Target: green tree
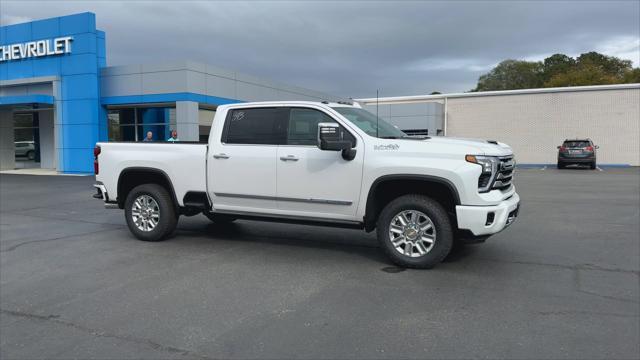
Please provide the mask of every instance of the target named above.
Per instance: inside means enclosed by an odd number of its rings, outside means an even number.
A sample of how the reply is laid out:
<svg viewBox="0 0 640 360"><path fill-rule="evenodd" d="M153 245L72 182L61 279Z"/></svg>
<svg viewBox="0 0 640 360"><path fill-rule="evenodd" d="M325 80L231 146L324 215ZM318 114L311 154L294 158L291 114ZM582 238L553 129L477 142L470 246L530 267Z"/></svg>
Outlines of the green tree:
<svg viewBox="0 0 640 360"><path fill-rule="evenodd" d="M596 52L589 52L580 55L576 60L574 65L562 72L556 72L546 79L544 86L549 87L579 86L615 84L626 83L637 81L637 72L633 69L631 60L624 60L611 56L604 55Z"/></svg>
<svg viewBox="0 0 640 360"><path fill-rule="evenodd" d="M541 75L543 71L543 64L540 62L533 62L517 60L505 60L500 63L488 73L480 76L477 86L473 91L509 90L512 89L521 89L541 87L543 83Z"/></svg>
<svg viewBox="0 0 640 360"><path fill-rule="evenodd" d="M576 65L576 60L564 54L559 54L559 53L550 56L543 60L543 72L542 77L545 82L552 78L555 75L568 72L573 69Z"/></svg>
<svg viewBox="0 0 640 360"><path fill-rule="evenodd" d="M560 73L555 75L545 82L545 87L559 87L576 86L601 85L621 83L621 80L603 70L602 68L594 64L582 64L582 65L575 67L564 73Z"/></svg>
<svg viewBox="0 0 640 360"><path fill-rule="evenodd" d="M640 68L634 68L634 69L626 73L624 77L624 83L640 83Z"/></svg>
<svg viewBox="0 0 640 360"><path fill-rule="evenodd" d="M564 54L555 54L548 57L541 62L534 62L514 60L506 60L500 63L488 73L479 77L477 87L470 91L480 91L503 90L548 87L557 87L612 84L629 83L640 83L640 68L633 68L631 60L625 60L595 52L589 52L580 55L575 59Z"/></svg>
<svg viewBox="0 0 640 360"><path fill-rule="evenodd" d="M577 66L587 66L591 65L600 68L605 73L619 78L623 78L625 73L632 70L632 62L629 60L623 60L612 56L608 56L595 52L589 52L580 55L577 59Z"/></svg>

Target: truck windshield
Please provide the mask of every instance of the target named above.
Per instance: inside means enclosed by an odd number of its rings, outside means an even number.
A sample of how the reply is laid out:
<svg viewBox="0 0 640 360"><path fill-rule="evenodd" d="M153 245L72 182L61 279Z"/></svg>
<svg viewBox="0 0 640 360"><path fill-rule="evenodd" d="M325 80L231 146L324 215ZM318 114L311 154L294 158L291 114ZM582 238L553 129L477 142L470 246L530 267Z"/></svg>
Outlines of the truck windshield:
<svg viewBox="0 0 640 360"><path fill-rule="evenodd" d="M369 135L373 137L386 138L403 138L408 136L399 129L373 114L363 109L351 107L331 107L336 111L346 118L355 125Z"/></svg>

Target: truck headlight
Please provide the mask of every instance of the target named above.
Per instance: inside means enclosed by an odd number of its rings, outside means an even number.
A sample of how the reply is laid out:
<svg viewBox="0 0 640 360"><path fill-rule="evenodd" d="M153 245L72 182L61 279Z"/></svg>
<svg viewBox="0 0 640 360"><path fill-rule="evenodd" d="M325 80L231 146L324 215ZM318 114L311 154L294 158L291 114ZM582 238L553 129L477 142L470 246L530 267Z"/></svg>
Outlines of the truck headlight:
<svg viewBox="0 0 640 360"><path fill-rule="evenodd" d="M494 179L496 172L497 174L498 165L500 160L496 157L490 156L470 155L466 155L464 159L468 162L476 164L482 167L482 172L479 178L478 183L478 188L479 192L488 192L490 189Z"/></svg>

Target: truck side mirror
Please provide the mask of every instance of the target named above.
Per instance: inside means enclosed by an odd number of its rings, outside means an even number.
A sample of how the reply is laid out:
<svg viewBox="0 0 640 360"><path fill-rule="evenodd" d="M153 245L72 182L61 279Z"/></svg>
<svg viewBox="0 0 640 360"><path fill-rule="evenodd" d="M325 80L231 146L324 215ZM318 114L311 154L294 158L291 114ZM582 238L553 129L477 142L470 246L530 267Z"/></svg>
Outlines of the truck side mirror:
<svg viewBox="0 0 640 360"><path fill-rule="evenodd" d="M351 141L343 139L341 135L340 125L336 123L319 123L318 128L317 137L318 141L317 145L319 149L330 151L342 151L342 157L346 160L353 160L356 154L356 150L352 149L353 145Z"/></svg>
<svg viewBox="0 0 640 360"><path fill-rule="evenodd" d="M599 146L597 145L595 145L595 149L599 149Z"/></svg>

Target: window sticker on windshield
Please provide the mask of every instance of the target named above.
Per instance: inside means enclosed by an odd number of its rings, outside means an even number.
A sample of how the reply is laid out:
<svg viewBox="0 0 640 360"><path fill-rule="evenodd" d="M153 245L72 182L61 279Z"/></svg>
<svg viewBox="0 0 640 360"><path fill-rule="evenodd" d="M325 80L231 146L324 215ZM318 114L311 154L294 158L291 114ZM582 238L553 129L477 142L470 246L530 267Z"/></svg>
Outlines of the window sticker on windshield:
<svg viewBox="0 0 640 360"><path fill-rule="evenodd" d="M244 119L245 113L244 111L237 111L233 113L232 121L236 121Z"/></svg>

